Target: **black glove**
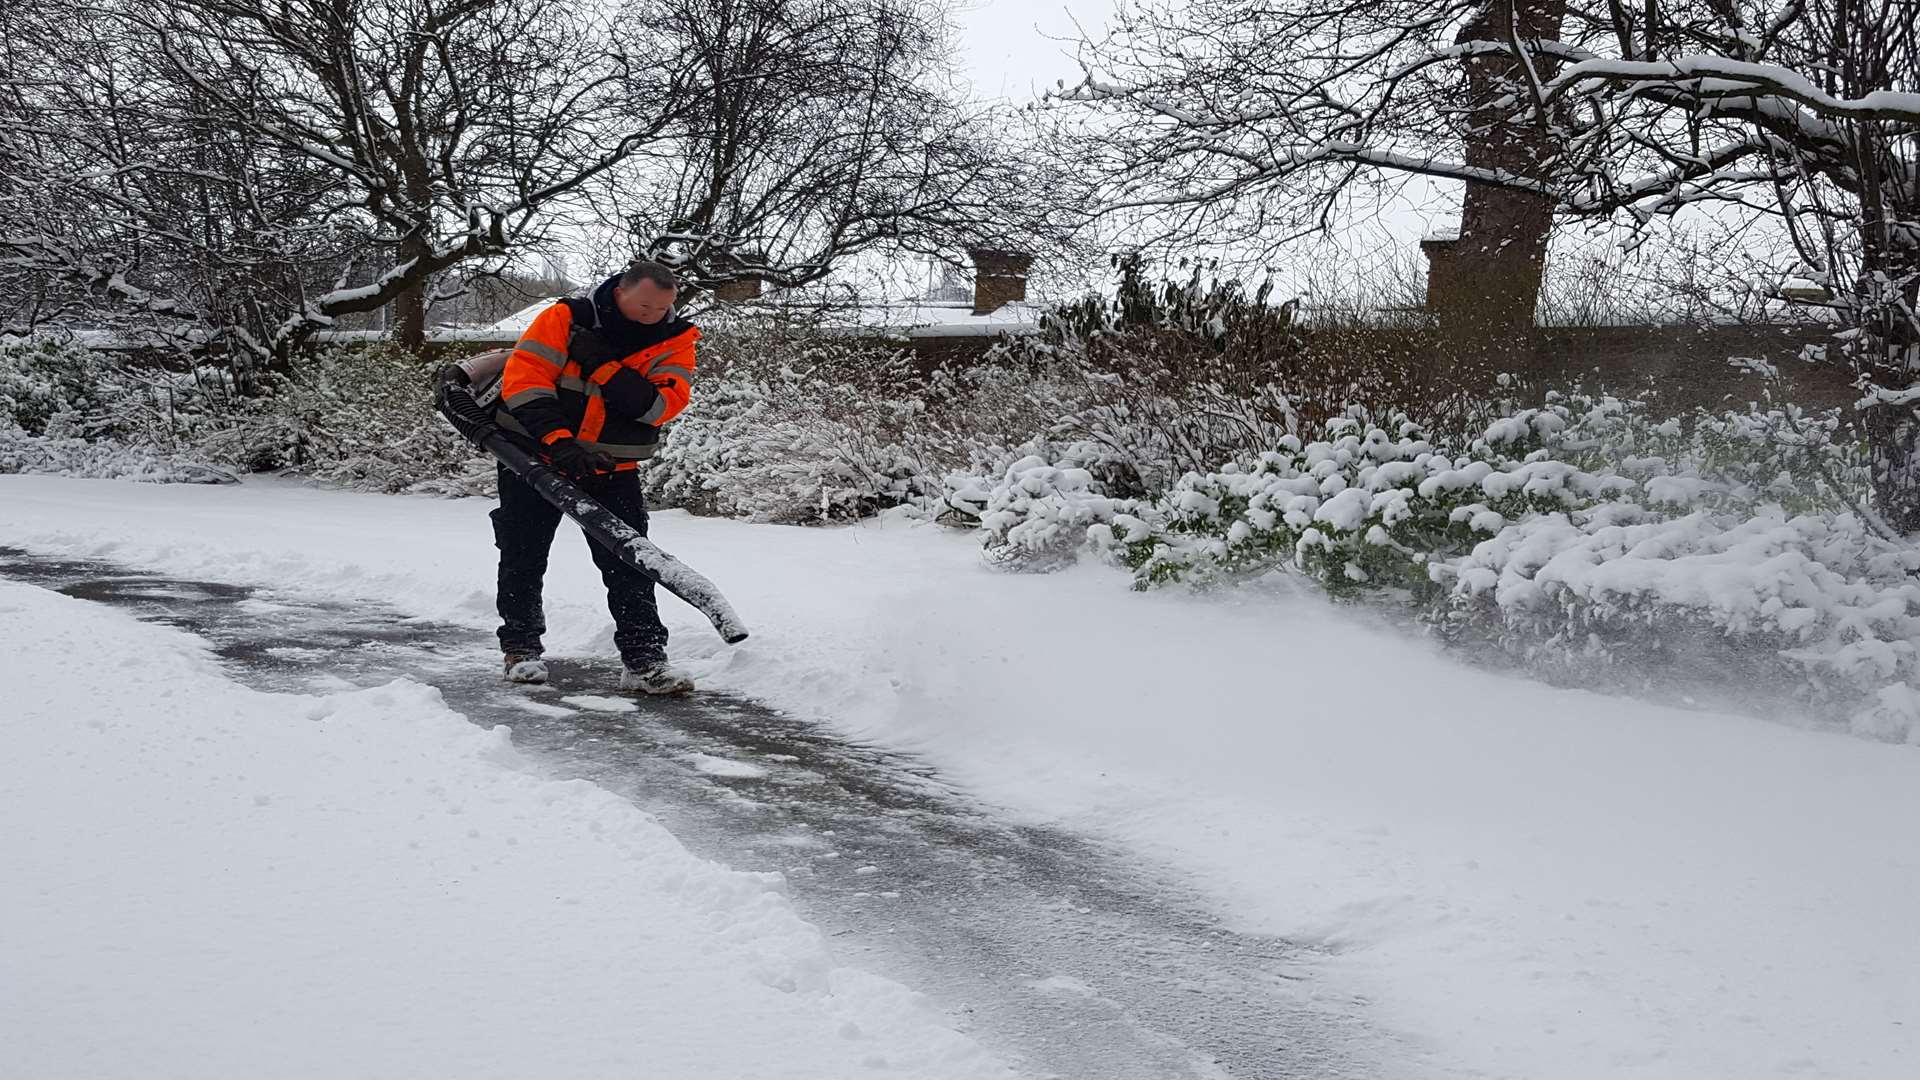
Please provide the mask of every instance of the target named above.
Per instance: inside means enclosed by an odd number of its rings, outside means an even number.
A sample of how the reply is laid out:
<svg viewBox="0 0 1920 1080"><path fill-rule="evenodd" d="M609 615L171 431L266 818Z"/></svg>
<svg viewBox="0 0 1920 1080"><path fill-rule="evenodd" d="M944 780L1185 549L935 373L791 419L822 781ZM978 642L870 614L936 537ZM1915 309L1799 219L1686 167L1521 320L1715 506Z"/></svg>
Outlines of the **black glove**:
<svg viewBox="0 0 1920 1080"><path fill-rule="evenodd" d="M569 437L556 440L546 448L546 457L562 472L575 479L584 479L613 472L616 464L613 458L601 451L589 449L574 438Z"/></svg>
<svg viewBox="0 0 1920 1080"><path fill-rule="evenodd" d="M659 397L658 388L643 374L617 360L604 363L589 376L590 381L600 384L602 396L612 412L621 416L637 420L653 409Z"/></svg>

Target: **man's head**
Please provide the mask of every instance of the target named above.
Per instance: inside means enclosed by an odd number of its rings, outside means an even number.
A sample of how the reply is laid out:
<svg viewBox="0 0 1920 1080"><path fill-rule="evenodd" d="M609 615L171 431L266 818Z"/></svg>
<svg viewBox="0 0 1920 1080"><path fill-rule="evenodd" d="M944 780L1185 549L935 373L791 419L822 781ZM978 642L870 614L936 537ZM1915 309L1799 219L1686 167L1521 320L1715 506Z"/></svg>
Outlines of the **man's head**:
<svg viewBox="0 0 1920 1080"><path fill-rule="evenodd" d="M637 260L629 265L616 284L614 294L617 307L623 316L637 323L648 324L658 323L670 310L677 294L677 281L670 267L655 261Z"/></svg>

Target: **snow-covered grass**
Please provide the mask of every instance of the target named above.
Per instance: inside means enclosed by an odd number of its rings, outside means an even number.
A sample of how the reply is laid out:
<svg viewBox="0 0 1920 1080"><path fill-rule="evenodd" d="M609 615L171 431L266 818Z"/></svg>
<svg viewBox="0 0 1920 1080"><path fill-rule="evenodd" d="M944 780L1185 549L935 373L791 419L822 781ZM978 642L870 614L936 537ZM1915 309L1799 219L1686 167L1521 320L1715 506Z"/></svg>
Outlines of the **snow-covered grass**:
<svg viewBox="0 0 1920 1080"><path fill-rule="evenodd" d="M1293 577L1266 576L1233 590L1128 592L1091 562L1045 576L1002 575L981 564L974 536L889 520L828 531L658 514L655 538L722 586L755 631L743 647L726 649L690 610L669 605L674 653L711 687L754 695L855 737L915 750L957 782L1025 817L1097 834L1183 872L1235 926L1316 947L1320 993L1362 1012L1378 1037L1382 1079L1897 1080L1920 1062L1920 943L1908 908L1920 882L1911 824L1920 818L1920 749L1547 686L1461 666L1431 642L1377 624L1364 608L1332 606ZM273 484L186 488L0 476L0 543L400 606L422 616L490 626L492 555L484 501L383 498ZM562 538L549 579L550 646L561 652L611 650L598 576L574 540Z"/></svg>
<svg viewBox="0 0 1920 1080"><path fill-rule="evenodd" d="M832 1080L861 1075L984 1079L1011 1075L898 984L837 963L819 933L793 913L775 876L734 872L693 857L651 817L588 782L548 780L524 766L503 727L483 732L447 709L434 689L407 681L323 698L253 692L227 681L192 637L56 594L0 582L0 685L6 686L7 753L0 756L0 955L0 1037L9 1077L212 1077L751 1077Z"/></svg>

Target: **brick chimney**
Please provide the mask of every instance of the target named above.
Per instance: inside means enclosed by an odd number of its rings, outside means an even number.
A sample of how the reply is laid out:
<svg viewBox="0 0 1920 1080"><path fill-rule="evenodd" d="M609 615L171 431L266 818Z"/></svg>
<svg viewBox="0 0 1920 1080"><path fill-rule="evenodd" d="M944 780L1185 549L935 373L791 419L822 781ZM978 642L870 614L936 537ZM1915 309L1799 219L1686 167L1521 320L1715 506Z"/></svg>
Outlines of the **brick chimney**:
<svg viewBox="0 0 1920 1080"><path fill-rule="evenodd" d="M1442 325L1472 333L1500 337L1533 328L1553 219L1553 200L1543 195L1469 181L1464 186L1459 230L1453 239L1432 238L1421 245L1429 259L1428 308ZM1468 167L1547 182L1560 148L1550 127L1516 115L1510 96L1520 73L1513 60L1501 53L1487 52L1464 60L1466 99L1471 109L1464 118L1464 160ZM1554 41L1560 36L1568 6L1566 0L1512 0L1482 7L1480 15L1459 32L1455 43L1505 42L1513 36ZM1539 75L1549 78L1555 70L1543 60Z"/></svg>
<svg viewBox="0 0 1920 1080"><path fill-rule="evenodd" d="M1438 315L1456 312L1470 306L1467 284L1462 281L1463 273L1460 256L1460 238L1456 230L1445 230L1431 234L1420 241L1419 246L1428 261L1425 304L1426 311Z"/></svg>
<svg viewBox="0 0 1920 1080"><path fill-rule="evenodd" d="M1025 299L1027 275L1033 259L1031 255L1017 251L990 249L970 249L968 253L974 265L975 275L973 315L986 315L1007 304Z"/></svg>

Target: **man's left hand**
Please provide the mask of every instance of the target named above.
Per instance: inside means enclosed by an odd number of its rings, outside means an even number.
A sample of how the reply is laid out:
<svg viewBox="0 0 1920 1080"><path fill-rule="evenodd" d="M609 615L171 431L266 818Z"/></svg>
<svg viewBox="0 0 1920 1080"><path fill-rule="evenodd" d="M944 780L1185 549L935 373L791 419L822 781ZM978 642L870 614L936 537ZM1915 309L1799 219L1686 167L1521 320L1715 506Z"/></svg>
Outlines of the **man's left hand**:
<svg viewBox="0 0 1920 1080"><path fill-rule="evenodd" d="M589 375L589 381L601 386L601 395L613 412L637 419L644 417L654 408L659 398L658 388L642 373L616 360L601 365Z"/></svg>

